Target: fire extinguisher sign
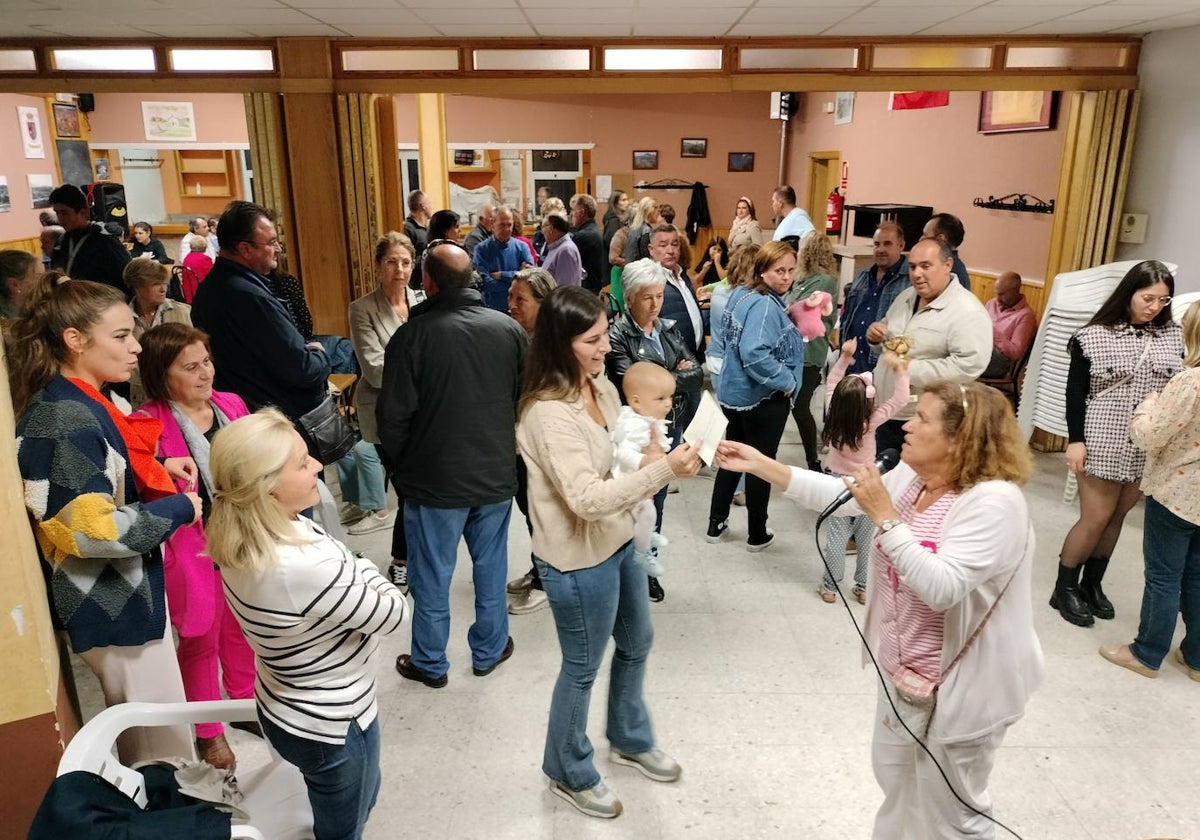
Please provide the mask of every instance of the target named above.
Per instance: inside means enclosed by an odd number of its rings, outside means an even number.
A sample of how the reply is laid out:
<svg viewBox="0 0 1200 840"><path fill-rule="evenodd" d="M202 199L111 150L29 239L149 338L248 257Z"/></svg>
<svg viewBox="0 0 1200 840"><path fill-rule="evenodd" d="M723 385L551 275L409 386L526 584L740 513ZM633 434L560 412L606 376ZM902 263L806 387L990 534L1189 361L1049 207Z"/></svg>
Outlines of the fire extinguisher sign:
<svg viewBox="0 0 1200 840"><path fill-rule="evenodd" d="M848 186L848 182L849 166L848 161L843 160L841 164L841 175L840 190L842 195L845 196Z"/></svg>

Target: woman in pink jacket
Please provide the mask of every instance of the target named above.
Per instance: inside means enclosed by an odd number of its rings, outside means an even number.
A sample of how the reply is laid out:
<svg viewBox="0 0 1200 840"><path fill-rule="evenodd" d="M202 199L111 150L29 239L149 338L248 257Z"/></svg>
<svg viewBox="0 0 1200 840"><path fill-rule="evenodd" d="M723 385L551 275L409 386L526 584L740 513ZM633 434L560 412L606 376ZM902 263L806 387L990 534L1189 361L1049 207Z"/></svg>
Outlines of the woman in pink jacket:
<svg viewBox="0 0 1200 840"><path fill-rule="evenodd" d="M138 412L161 420L163 427L159 456L193 458L198 466L197 487L180 487L181 491L197 491L202 501L202 521L178 529L163 546L165 583L170 619L178 634L177 655L188 701L221 700L221 682L231 700L254 697L255 658L225 601L220 574L207 554L203 524L212 508L212 485L209 456L212 439L219 429L249 413L240 396L212 390L213 370L207 334L184 324L163 324L144 333L139 366L148 399ZM237 763L220 723L197 724L197 749L201 758L218 768L232 771ZM262 736L257 723L232 724Z"/></svg>

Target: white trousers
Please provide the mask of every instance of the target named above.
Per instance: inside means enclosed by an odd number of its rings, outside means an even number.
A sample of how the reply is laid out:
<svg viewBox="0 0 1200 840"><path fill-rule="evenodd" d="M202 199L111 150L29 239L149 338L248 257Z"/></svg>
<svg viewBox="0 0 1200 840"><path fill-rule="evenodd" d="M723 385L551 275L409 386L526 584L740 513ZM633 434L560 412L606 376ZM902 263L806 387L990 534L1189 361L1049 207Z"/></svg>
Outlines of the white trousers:
<svg viewBox="0 0 1200 840"><path fill-rule="evenodd" d="M126 702L186 703L182 678L171 635L171 625L169 619L165 623L164 637L135 647L119 646L95 647L79 655L100 680L106 707ZM130 766L142 761L175 757L195 760L196 756L191 727L185 725L129 728L117 740L118 754L122 764Z"/></svg>
<svg viewBox="0 0 1200 840"><path fill-rule="evenodd" d="M995 824L965 807L953 795L930 758L898 722L881 687L879 692L872 748L873 771L886 798L877 813L872 836L873 840L958 840L965 837L992 840L996 837ZM892 697L910 729L923 740L961 798L983 813L991 813L991 801L987 788L996 753L1005 735L1005 727L972 741L950 743L930 741L924 736L929 714L897 699Z"/></svg>

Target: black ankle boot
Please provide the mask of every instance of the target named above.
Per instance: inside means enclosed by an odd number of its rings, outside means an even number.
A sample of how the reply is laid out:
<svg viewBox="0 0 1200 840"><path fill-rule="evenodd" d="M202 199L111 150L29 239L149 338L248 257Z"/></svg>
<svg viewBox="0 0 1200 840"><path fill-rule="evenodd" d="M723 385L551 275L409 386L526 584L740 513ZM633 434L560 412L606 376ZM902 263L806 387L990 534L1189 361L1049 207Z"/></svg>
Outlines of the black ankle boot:
<svg viewBox="0 0 1200 840"><path fill-rule="evenodd" d="M1068 622L1081 627L1087 627L1094 625L1094 619L1090 608L1078 584L1079 568L1068 568L1060 563L1056 585L1049 603L1052 608L1057 609L1062 617Z"/></svg>
<svg viewBox="0 0 1200 840"><path fill-rule="evenodd" d="M1115 610L1111 602L1101 589L1101 582L1106 572L1110 558L1089 557L1083 565L1083 571L1079 587L1085 600L1091 608L1092 613L1096 618L1108 620L1115 618Z"/></svg>

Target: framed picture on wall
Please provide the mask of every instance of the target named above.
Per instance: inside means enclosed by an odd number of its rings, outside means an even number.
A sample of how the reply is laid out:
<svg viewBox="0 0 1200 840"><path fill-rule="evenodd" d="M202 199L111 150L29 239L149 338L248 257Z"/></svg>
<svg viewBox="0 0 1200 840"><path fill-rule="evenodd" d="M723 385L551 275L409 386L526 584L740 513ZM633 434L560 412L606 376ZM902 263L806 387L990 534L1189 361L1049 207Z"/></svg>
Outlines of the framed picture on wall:
<svg viewBox="0 0 1200 840"><path fill-rule="evenodd" d="M53 104L53 113L57 136L64 138L77 138L81 137L78 111L75 105L57 103Z"/></svg>
<svg viewBox="0 0 1200 840"><path fill-rule="evenodd" d="M196 127L192 102L165 102L143 101L142 106L143 121L146 140L152 142L196 142Z"/></svg>
<svg viewBox="0 0 1200 840"><path fill-rule="evenodd" d="M751 152L730 152L728 155L728 172L753 172L755 153Z"/></svg>
<svg viewBox="0 0 1200 840"><path fill-rule="evenodd" d="M681 157L686 158L705 158L707 155L707 138L681 138Z"/></svg>
<svg viewBox="0 0 1200 840"><path fill-rule="evenodd" d="M1054 127L1055 115L1055 93L1051 91L983 91L981 95L979 125L978 132L988 134L1028 131L1049 130Z"/></svg>
<svg viewBox="0 0 1200 840"><path fill-rule="evenodd" d="M25 159L42 159L46 158L44 141L40 124L39 109L35 107L17 106L18 118Z"/></svg>
<svg viewBox="0 0 1200 840"><path fill-rule="evenodd" d="M658 150L635 150L632 154L632 168L635 170L654 170L658 168Z"/></svg>

